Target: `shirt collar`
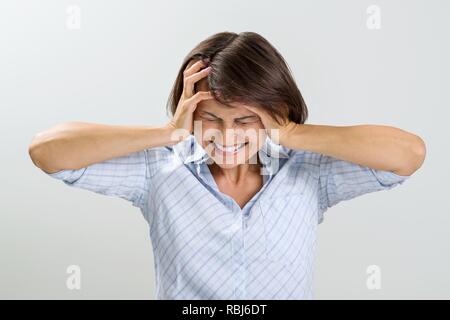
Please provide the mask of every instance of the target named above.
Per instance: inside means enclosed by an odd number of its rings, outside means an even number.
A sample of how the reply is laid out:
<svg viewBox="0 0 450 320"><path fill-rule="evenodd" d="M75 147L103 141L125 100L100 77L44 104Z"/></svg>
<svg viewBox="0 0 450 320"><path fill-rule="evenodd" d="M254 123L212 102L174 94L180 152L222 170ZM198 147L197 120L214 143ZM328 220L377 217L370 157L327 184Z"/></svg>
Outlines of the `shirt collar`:
<svg viewBox="0 0 450 320"><path fill-rule="evenodd" d="M190 163L198 164L205 163L210 164L214 161L212 159L198 142L192 134L188 138L173 146L175 152L184 165ZM259 158L263 166L267 167L267 168L272 174L273 172L272 168L274 163L273 159L289 158L290 154L289 149L281 145L274 143L267 135L265 142L258 152Z"/></svg>

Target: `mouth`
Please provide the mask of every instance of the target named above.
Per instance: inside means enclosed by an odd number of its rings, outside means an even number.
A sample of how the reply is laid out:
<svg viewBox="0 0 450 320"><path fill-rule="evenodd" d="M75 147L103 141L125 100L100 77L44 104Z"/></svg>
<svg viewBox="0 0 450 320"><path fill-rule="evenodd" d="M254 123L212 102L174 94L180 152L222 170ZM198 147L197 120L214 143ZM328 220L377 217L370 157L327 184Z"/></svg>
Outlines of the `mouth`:
<svg viewBox="0 0 450 320"><path fill-rule="evenodd" d="M215 142L211 141L211 142L216 150L220 153L227 155L232 155L236 154L241 150L245 148L249 143L248 141L244 143L228 146L224 146Z"/></svg>

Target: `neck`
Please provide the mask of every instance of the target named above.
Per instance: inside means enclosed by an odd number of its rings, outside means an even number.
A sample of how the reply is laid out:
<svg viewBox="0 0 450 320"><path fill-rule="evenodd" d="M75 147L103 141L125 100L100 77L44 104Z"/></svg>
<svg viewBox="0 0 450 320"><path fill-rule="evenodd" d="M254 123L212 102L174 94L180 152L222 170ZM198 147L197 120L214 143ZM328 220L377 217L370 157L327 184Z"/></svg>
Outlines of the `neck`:
<svg viewBox="0 0 450 320"><path fill-rule="evenodd" d="M258 160L256 164L248 164L250 163L240 164L231 168L223 168L214 163L210 165L210 169L212 173L222 177L230 183L234 184L238 184L246 180L245 178L253 174L260 172L261 164L258 157Z"/></svg>

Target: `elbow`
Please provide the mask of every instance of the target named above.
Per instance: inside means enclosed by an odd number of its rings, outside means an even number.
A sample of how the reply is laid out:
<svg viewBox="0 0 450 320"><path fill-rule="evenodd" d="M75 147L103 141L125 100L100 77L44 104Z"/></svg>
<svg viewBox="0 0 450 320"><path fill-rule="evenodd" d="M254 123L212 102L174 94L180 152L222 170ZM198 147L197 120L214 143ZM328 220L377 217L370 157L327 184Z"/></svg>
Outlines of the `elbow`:
<svg viewBox="0 0 450 320"><path fill-rule="evenodd" d="M393 172L400 175L405 176L410 176L420 168L423 164L425 160L426 156L426 145L423 139L416 135L414 135L410 142L408 147L409 153L408 160L404 166L400 169Z"/></svg>
<svg viewBox="0 0 450 320"><path fill-rule="evenodd" d="M28 149L28 153L34 165L47 173L52 173L67 169L77 169L81 166L74 165L71 161L67 161L68 156L66 154L67 147L65 147L66 142L70 140L73 135L73 132L85 124L77 121L71 121L69 122L65 122L58 124L51 128L38 133L33 137Z"/></svg>
<svg viewBox="0 0 450 320"><path fill-rule="evenodd" d="M414 166L415 170L414 171L418 170L423 164L425 160L426 156L426 145L424 141L421 137L417 136L415 136L414 141L411 148L414 155Z"/></svg>
<svg viewBox="0 0 450 320"><path fill-rule="evenodd" d="M40 168L41 161L41 157L42 151L41 153L43 143L40 141L40 137L41 133L37 133L33 138L29 146L28 147L28 153L34 165Z"/></svg>
<svg viewBox="0 0 450 320"><path fill-rule="evenodd" d="M59 171L60 169L51 166L48 160L49 159L48 144L51 139L44 133L46 132L42 132L35 135L32 140L28 148L28 153L30 158L35 166L47 173L51 173Z"/></svg>

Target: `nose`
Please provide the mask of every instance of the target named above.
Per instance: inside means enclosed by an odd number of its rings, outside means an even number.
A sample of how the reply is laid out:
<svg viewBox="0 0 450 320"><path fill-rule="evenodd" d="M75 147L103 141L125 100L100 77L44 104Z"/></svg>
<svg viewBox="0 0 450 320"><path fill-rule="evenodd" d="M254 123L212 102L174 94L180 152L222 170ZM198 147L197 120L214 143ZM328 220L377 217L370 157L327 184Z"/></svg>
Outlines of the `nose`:
<svg viewBox="0 0 450 320"><path fill-rule="evenodd" d="M228 125L223 127L221 131L223 143L221 144L226 145L233 145L246 142L245 141L245 131L244 133L242 129L237 128L236 129L234 125Z"/></svg>
<svg viewBox="0 0 450 320"><path fill-rule="evenodd" d="M234 121L230 121L224 120L222 121L221 122L221 130L224 131L228 129L233 129L234 127Z"/></svg>

